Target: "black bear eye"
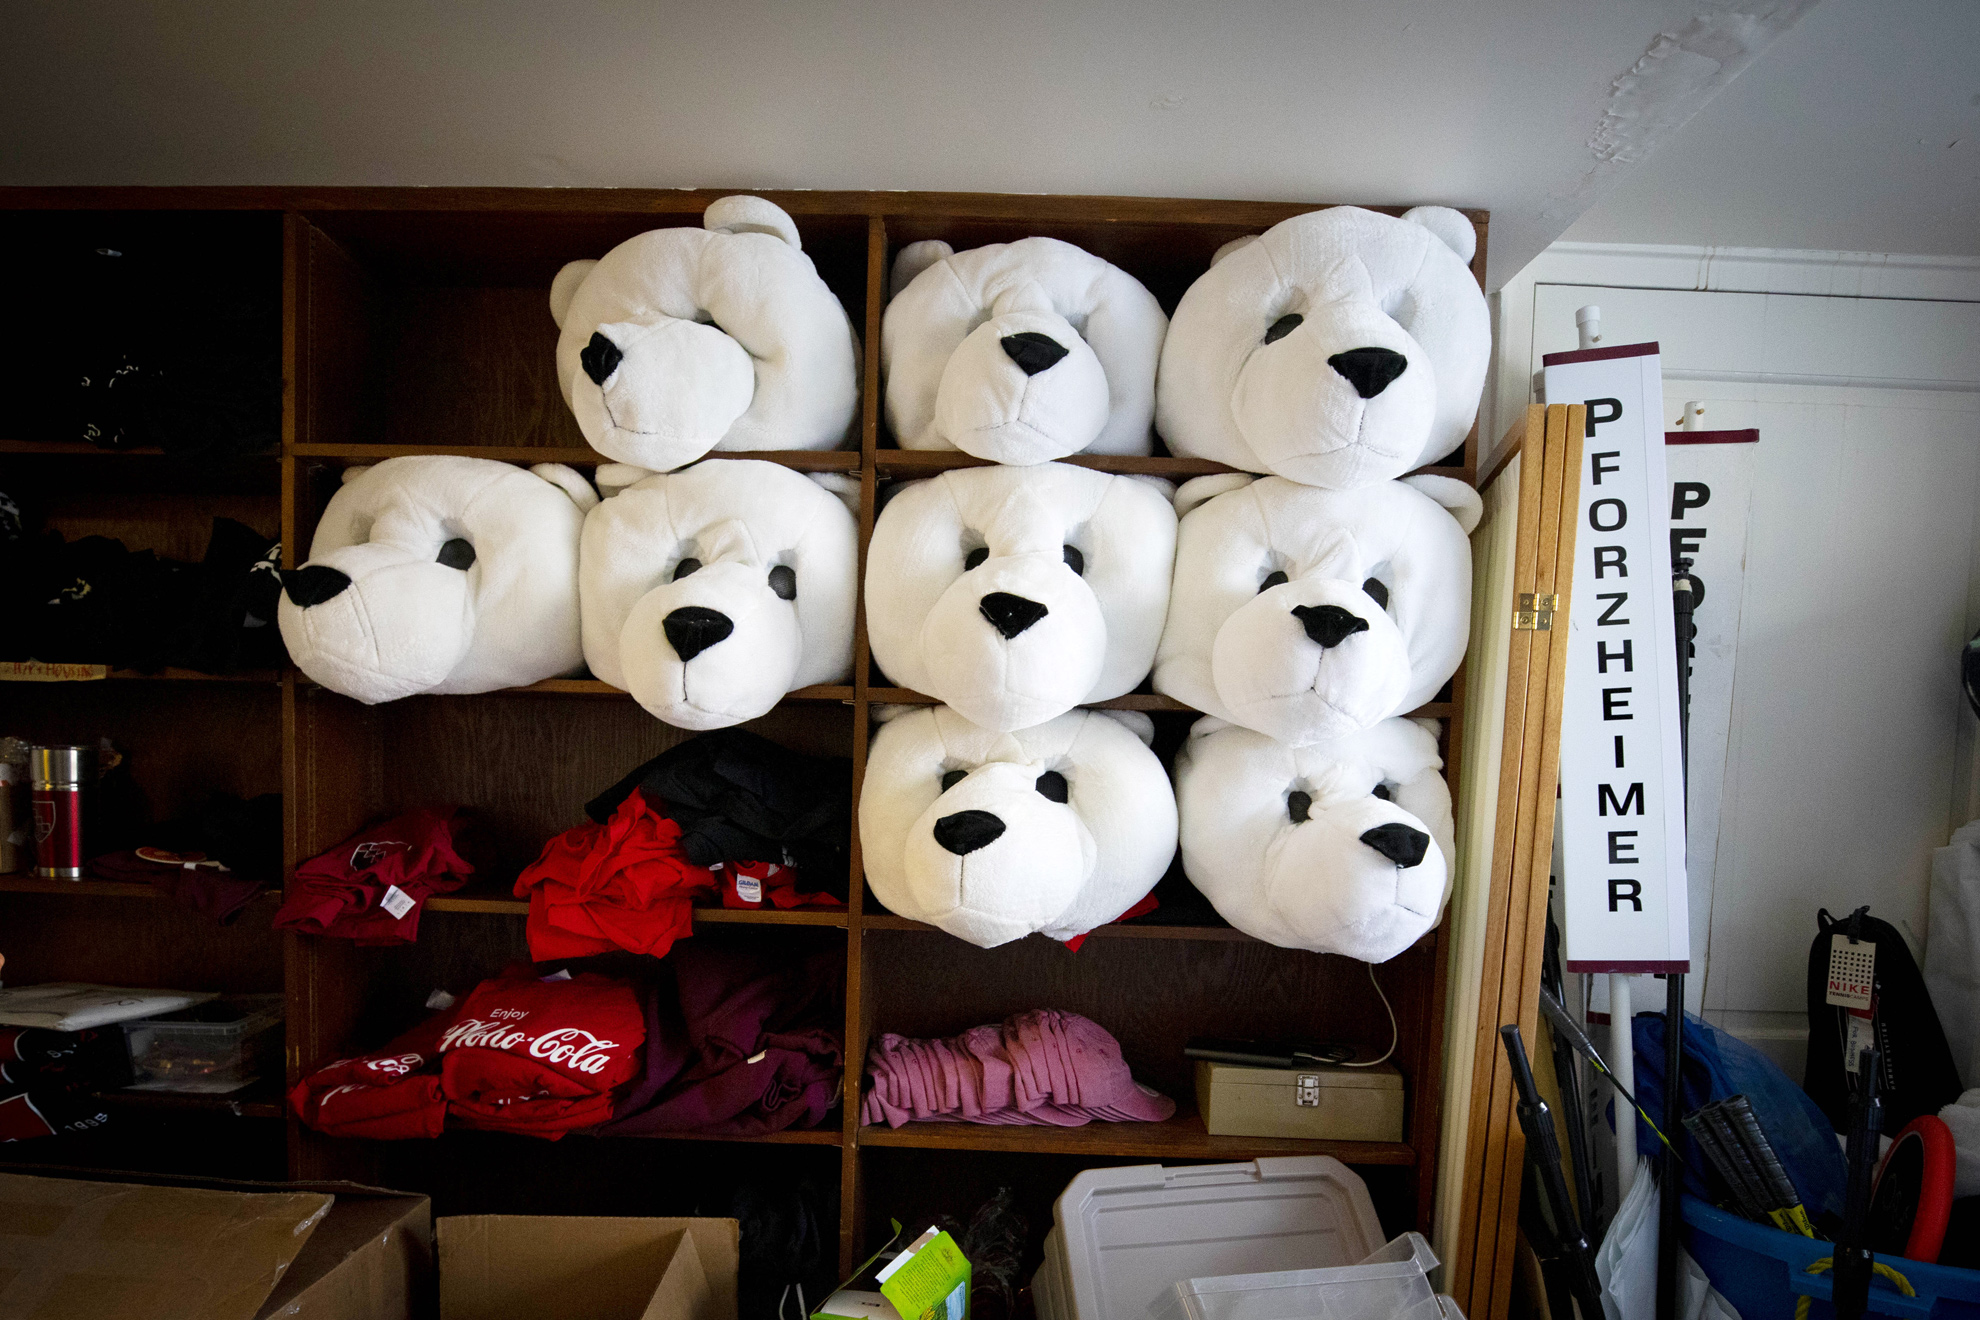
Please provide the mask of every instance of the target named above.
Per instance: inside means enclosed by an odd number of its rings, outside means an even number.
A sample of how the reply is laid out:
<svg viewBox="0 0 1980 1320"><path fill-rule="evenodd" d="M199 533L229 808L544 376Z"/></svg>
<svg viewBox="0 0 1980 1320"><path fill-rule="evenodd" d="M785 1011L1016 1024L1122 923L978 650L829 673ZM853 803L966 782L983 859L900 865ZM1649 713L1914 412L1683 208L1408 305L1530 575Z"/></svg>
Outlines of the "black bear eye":
<svg viewBox="0 0 1980 1320"><path fill-rule="evenodd" d="M1275 321L1266 331L1263 342L1267 344L1273 343L1289 334L1303 322L1303 317L1296 313L1288 313Z"/></svg>
<svg viewBox="0 0 1980 1320"><path fill-rule="evenodd" d="M1386 610L1388 606L1390 597L1389 591L1386 585L1376 578L1370 576L1362 585L1362 590L1381 607Z"/></svg>
<svg viewBox="0 0 1980 1320"><path fill-rule="evenodd" d="M1371 791L1373 796L1386 801L1392 800L1392 791L1386 781L1375 785Z"/></svg>
<svg viewBox="0 0 1980 1320"><path fill-rule="evenodd" d="M1274 570L1265 577L1260 584L1259 591L1262 592L1276 586L1285 584L1289 580L1287 574L1281 570Z"/></svg>
<svg viewBox="0 0 1980 1320"><path fill-rule="evenodd" d="M962 769L953 769L942 774L940 782L941 790L945 792L964 779L969 772Z"/></svg>
<svg viewBox="0 0 1980 1320"><path fill-rule="evenodd" d="M768 582L774 593L780 598L787 601L794 599L797 590L795 573L793 569L787 566L779 565L769 571Z"/></svg>
<svg viewBox="0 0 1980 1320"><path fill-rule="evenodd" d="M1062 551L1064 562L1075 574L1083 576L1084 572L1085 562L1082 552L1070 544L1062 546Z"/></svg>
<svg viewBox="0 0 1980 1320"><path fill-rule="evenodd" d="M1294 790L1288 795L1287 808L1290 820L1294 823L1303 823L1309 819L1312 797L1304 791Z"/></svg>
<svg viewBox="0 0 1980 1320"><path fill-rule="evenodd" d="M475 562L476 553L472 545L464 538L453 538L443 544L437 556L437 562L444 566L464 571Z"/></svg>
<svg viewBox="0 0 1980 1320"><path fill-rule="evenodd" d="M1052 802L1065 803L1069 800L1069 790L1067 781L1061 773L1054 771L1045 771L1035 782L1035 790Z"/></svg>
<svg viewBox="0 0 1980 1320"><path fill-rule="evenodd" d="M696 572L703 566L701 561L695 558L690 557L680 560L674 571L672 580L677 581Z"/></svg>
<svg viewBox="0 0 1980 1320"><path fill-rule="evenodd" d="M966 554L964 561L964 567L966 572L974 569L983 563L988 557L987 547L977 547Z"/></svg>

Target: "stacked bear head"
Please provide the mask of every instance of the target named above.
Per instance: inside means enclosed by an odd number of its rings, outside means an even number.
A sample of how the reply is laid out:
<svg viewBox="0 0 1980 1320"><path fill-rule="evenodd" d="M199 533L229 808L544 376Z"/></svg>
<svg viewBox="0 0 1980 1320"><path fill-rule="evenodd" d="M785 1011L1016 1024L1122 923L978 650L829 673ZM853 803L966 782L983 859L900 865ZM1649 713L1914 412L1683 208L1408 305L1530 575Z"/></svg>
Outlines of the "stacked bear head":
<svg viewBox="0 0 1980 1320"><path fill-rule="evenodd" d="M1248 730L1206 719L1198 721L1176 763L1183 861L1187 876L1233 926L1269 943L1381 962L1398 955L1437 924L1448 891L1454 832L1449 794L1441 775L1436 738L1430 723L1395 718L1325 744L1298 749Z"/></svg>
<svg viewBox="0 0 1980 1320"><path fill-rule="evenodd" d="M1178 829L1175 796L1159 760L1147 746L1153 730L1146 715L1078 710L1015 733L983 729L945 707L923 707L888 717L873 737L858 809L862 856L874 893L892 912L931 924L981 947L992 947L1039 931L1064 941L1115 919L1149 893L1174 857Z"/></svg>
<svg viewBox="0 0 1980 1320"><path fill-rule="evenodd" d="M410 456L348 470L317 526L307 563L286 574L277 620L295 665L325 687L369 704L421 693L473 693L520 685L575 672L582 666L577 587L579 532L596 496L584 478L565 466L544 464L525 470L503 463L467 457Z"/></svg>
<svg viewBox="0 0 1980 1320"><path fill-rule="evenodd" d="M1156 373L1167 320L1150 292L1129 274L1071 244L1041 236L956 253L939 239L909 244L897 258L881 333L887 420L904 449L956 449L1000 463L1032 464L1077 453L1144 454L1150 451Z"/></svg>
<svg viewBox="0 0 1980 1320"><path fill-rule="evenodd" d="M1157 388L1157 427L1173 451L1329 489L1351 489L1390 479L1444 456L1461 444L1474 418L1490 354L1488 304L1467 265L1476 247L1475 231L1463 214L1443 207L1417 207L1398 219L1349 206L1294 216L1260 235L1228 243L1180 300L1165 343Z"/></svg>
<svg viewBox="0 0 1980 1320"><path fill-rule="evenodd" d="M802 250L797 229L788 214L762 198L732 195L708 206L701 227L652 230L613 247L602 259L570 262L555 276L549 302L559 328L557 375L567 403L591 447L611 458L657 470L671 470L715 450L832 449L845 441L856 415L858 392L858 346L849 317Z"/></svg>
<svg viewBox="0 0 1980 1320"><path fill-rule="evenodd" d="M673 474L657 475L619 465L600 467L597 480L607 496L584 521L580 581L584 656L596 678L631 692L646 710L671 725L700 730L725 727L766 714L791 688L846 680L851 668L857 572L857 529L842 500L813 479L776 463L713 458Z"/></svg>
<svg viewBox="0 0 1980 1320"><path fill-rule="evenodd" d="M1155 688L1205 712L1298 746L1342 737L1432 699L1461 663L1468 641L1471 564L1467 535L1483 508L1473 488L1453 479L1425 476L1340 493L1283 480L1232 475L1198 478L1178 492L1182 518L1168 621L1155 667Z"/></svg>
<svg viewBox="0 0 1980 1320"><path fill-rule="evenodd" d="M1028 467L971 467L903 486L877 519L867 558L866 617L874 658L892 681L935 697L986 728L1007 732L1041 724L1081 704L1129 693L1150 670L1167 606L1177 526L1166 483L1057 464Z"/></svg>

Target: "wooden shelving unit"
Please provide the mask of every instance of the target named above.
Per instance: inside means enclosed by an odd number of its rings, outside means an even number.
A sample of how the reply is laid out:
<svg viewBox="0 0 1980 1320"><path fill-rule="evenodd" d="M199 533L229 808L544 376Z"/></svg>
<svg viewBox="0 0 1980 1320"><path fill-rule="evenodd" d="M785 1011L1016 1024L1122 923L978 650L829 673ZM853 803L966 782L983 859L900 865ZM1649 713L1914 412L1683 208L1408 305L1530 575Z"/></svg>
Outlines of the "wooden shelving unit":
<svg viewBox="0 0 1980 1320"><path fill-rule="evenodd" d="M865 890L855 829L846 910L696 911L697 934L845 948L847 1100L826 1129L718 1145L679 1138L679 1161L720 1174L691 1153L765 1145L780 1174L836 1182L840 1264L862 1259L892 1209L925 1192L938 1154L941 1179L984 1160L1193 1161L1318 1152L1364 1168L1391 1229L1429 1224L1439 1142L1446 936L1437 931L1377 972L1400 1024L1394 1059L1407 1081L1406 1140L1392 1144L1209 1137L1195 1113L1182 1042L1193 1034L1318 1036L1383 1049L1388 1025L1361 963L1269 947L1211 920L1104 927L1076 953L1039 937L986 952L883 911ZM287 993L287 1079L382 1036L436 985L459 991L525 951L524 911L505 884L551 835L582 820L581 804L637 763L690 736L654 721L623 693L581 677L473 697L422 697L366 708L289 673L207 682L174 672L92 684L0 684L0 732L68 739L104 732L133 748L161 815L212 789L284 792L288 868L381 817L425 803L469 804L492 825L500 860L469 889L428 902L418 945L382 950L268 931L265 906L218 931L172 905L86 903L110 889L0 880L0 938L11 979L102 979ZM229 237L259 234L254 271L283 287L284 438L279 455L228 461L204 488L197 473L160 479L170 458L24 440L0 442L0 490L16 464L50 497L51 525L196 559L215 511L281 535L286 565L298 564L343 467L414 453L596 466L556 388L547 289L557 268L650 228L692 224L722 191L224 188L0 191L0 219L29 227L138 212ZM975 464L969 456L898 450L882 419L878 351L882 293L894 253L907 242L941 237L959 249L1043 233L1077 243L1136 274L1169 310L1222 243L1324 204L956 194L766 193L795 217L807 253L847 308L864 346L860 428L841 451L734 454L859 478L862 561L884 484ZM857 1097L867 1043L877 1032L938 1036L1040 1005L1088 1014L1115 1034L1138 1075L1182 1102L1172 1121L1065 1129L917 1123L895 1130L859 1124ZM437 1214L486 1208L482 1166L497 1150L542 1212L574 1211L570 1169L607 1182L651 1167L650 1143L575 1137L553 1145L454 1133L417 1151L323 1138L288 1121L285 1136L278 1174L389 1180L434 1192ZM852 682L797 691L751 728L800 751L850 757L856 796L873 706L932 699L894 686L871 664L861 610ZM1099 704L1153 715L1159 750L1174 751L1195 712L1146 690ZM1099 470L1186 479L1224 467L1161 455L1070 459ZM1463 672L1447 696L1415 713L1443 721L1452 780L1466 729ZM1430 472L1474 480L1476 436ZM663 1190L641 1190L648 1213L670 1213ZM1480 238L1473 272L1484 272L1486 216L1472 213ZM1049 1222L1049 1197L1023 1209Z"/></svg>

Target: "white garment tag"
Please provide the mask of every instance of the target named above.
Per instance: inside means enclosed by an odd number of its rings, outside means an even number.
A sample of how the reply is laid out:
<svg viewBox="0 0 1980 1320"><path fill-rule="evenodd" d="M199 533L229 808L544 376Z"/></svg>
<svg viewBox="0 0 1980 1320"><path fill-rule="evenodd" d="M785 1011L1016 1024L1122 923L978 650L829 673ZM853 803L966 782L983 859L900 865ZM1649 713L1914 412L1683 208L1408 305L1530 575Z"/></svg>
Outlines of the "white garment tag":
<svg viewBox="0 0 1980 1320"><path fill-rule="evenodd" d="M1826 1004L1845 1008L1865 1010L1871 1009L1876 948L1875 943L1851 941L1844 933L1835 933L1832 938L1827 979Z"/></svg>
<svg viewBox="0 0 1980 1320"><path fill-rule="evenodd" d="M1858 1072L1861 1052L1876 1045L1872 1019L1851 1013L1844 1016L1845 1030L1843 1052L1846 1071L1853 1075Z"/></svg>
<svg viewBox="0 0 1980 1320"><path fill-rule="evenodd" d="M396 886L389 886L379 901L379 906L395 919L401 919L415 907L415 900Z"/></svg>
<svg viewBox="0 0 1980 1320"><path fill-rule="evenodd" d="M759 905L762 901L762 884L759 878L738 874L735 879L735 889L740 901Z"/></svg>

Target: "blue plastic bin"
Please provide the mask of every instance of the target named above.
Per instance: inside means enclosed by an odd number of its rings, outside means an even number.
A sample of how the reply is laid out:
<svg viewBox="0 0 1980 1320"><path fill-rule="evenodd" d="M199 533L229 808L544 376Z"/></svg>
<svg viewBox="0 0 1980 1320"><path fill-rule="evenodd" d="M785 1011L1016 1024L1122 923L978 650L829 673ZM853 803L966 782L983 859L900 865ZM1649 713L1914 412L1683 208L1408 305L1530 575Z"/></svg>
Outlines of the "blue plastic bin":
<svg viewBox="0 0 1980 1320"><path fill-rule="evenodd" d="M1742 1320L1792 1320L1799 1295L1813 1297L1809 1320L1832 1318L1832 1273L1808 1274L1808 1265L1832 1254L1833 1244L1762 1226L1719 1210L1696 1197L1683 1197L1683 1217L1687 1225L1686 1246L1717 1290L1739 1311ZM1875 1314L1926 1320L1980 1320L1980 1271L1879 1257L1906 1278L1918 1295L1907 1299L1880 1275L1873 1278L1868 1309Z"/></svg>

